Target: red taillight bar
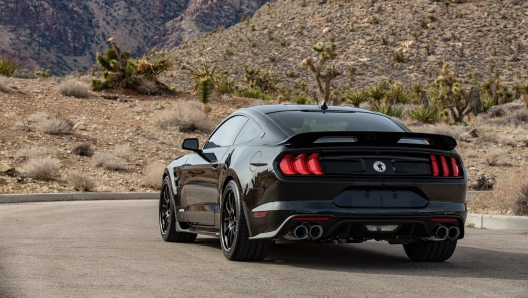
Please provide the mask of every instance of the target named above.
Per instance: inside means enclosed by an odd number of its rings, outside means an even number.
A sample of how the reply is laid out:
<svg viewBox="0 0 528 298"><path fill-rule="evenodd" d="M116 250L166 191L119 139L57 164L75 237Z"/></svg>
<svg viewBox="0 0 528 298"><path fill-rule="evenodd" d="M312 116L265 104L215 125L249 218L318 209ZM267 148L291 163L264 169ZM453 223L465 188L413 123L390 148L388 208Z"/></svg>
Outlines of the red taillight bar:
<svg viewBox="0 0 528 298"><path fill-rule="evenodd" d="M432 171L432 177L461 177L461 169L459 163L457 159L453 157L438 155L440 156L430 155L430 159Z"/></svg>
<svg viewBox="0 0 528 298"><path fill-rule="evenodd" d="M454 218L431 218L431 221L436 222L456 222L454 223L458 222L458 219Z"/></svg>
<svg viewBox="0 0 528 298"><path fill-rule="evenodd" d="M329 220L329 217L296 217L291 219L293 221L325 221Z"/></svg>
<svg viewBox="0 0 528 298"><path fill-rule="evenodd" d="M279 168L282 173L286 175L324 175L321 165L319 161L319 153L307 154L303 153L298 155L285 155L281 160L279 164Z"/></svg>
<svg viewBox="0 0 528 298"><path fill-rule="evenodd" d="M433 175L435 177L439 176L439 168L436 157L433 155L430 156L432 165Z"/></svg>

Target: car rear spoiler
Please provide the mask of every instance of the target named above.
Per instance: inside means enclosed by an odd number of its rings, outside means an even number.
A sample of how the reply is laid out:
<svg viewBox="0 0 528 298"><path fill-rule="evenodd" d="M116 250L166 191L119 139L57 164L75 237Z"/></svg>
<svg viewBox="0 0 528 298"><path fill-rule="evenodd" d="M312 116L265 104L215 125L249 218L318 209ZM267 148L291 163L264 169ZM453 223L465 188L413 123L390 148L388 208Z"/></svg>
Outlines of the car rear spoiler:
<svg viewBox="0 0 528 298"><path fill-rule="evenodd" d="M294 148L324 147L331 146L363 146L386 147L407 147L426 148L440 150L451 150L456 148L457 144L456 140L450 136L434 134L403 132L370 132L360 131L358 132L350 131L340 132L335 131L331 132L315 132L296 134L278 144Z"/></svg>

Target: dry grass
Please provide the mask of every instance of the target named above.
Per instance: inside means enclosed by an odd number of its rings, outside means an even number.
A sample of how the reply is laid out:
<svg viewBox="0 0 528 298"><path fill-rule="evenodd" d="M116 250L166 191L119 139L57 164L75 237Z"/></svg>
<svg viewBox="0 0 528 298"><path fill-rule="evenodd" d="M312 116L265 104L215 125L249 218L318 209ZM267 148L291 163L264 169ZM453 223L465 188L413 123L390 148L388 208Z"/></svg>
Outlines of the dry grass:
<svg viewBox="0 0 528 298"><path fill-rule="evenodd" d="M215 128L215 123L203 113L201 105L197 102L187 102L179 102L176 107L172 108L170 111L166 111L158 115L154 122L155 125L163 129L170 129L177 128L182 132L190 132L199 131L209 133Z"/></svg>
<svg viewBox="0 0 528 298"><path fill-rule="evenodd" d="M96 166L103 168L107 170L118 171L126 171L126 164L122 159L111 153L110 153L99 152L94 155L94 161Z"/></svg>
<svg viewBox="0 0 528 298"><path fill-rule="evenodd" d="M85 174L76 171L72 171L67 174L66 181L67 181L69 185L73 186L77 191L85 191L89 192L95 189L96 185L94 181L88 176Z"/></svg>
<svg viewBox="0 0 528 298"><path fill-rule="evenodd" d="M91 149L91 144L87 142L86 142L76 146L72 151L72 153L76 155L89 157L93 156L94 152L92 148Z"/></svg>
<svg viewBox="0 0 528 298"><path fill-rule="evenodd" d="M67 79L60 83L57 88L58 88L59 93L65 96L80 98L87 98L91 95L88 89L86 84L75 79Z"/></svg>
<svg viewBox="0 0 528 298"><path fill-rule="evenodd" d="M35 158L45 157L48 153L46 149L44 148L36 147L32 147L30 148L25 148L21 149L18 151L18 155L25 160L27 160Z"/></svg>
<svg viewBox="0 0 528 298"><path fill-rule="evenodd" d="M23 166L23 171L30 177L39 180L52 180L59 176L60 164L59 160L53 158L45 157L38 157L29 159Z"/></svg>
<svg viewBox="0 0 528 298"><path fill-rule="evenodd" d="M428 126L423 129L423 132L426 133L436 134L447 135L459 140L461 135L464 133L464 129L466 129L462 126L451 126L447 124L443 123L440 123L433 126Z"/></svg>
<svg viewBox="0 0 528 298"><path fill-rule="evenodd" d="M127 144L123 145L116 145L113 151L113 155L123 159L125 160L129 160L129 156L131 151L130 146Z"/></svg>
<svg viewBox="0 0 528 298"><path fill-rule="evenodd" d="M161 162L154 162L149 164L143 169L142 183L144 186L152 188L155 190L160 190L162 185L162 178L164 170L166 166L166 164Z"/></svg>
<svg viewBox="0 0 528 298"><path fill-rule="evenodd" d="M491 149L486 158L486 162L487 162L489 166L511 166L512 162L507 151L506 150L497 148L498 149Z"/></svg>
<svg viewBox="0 0 528 298"><path fill-rule="evenodd" d="M482 195L475 196L468 201L468 211L476 213L494 213L505 214L528 215L528 169L515 168L507 171L502 174L493 188L493 190Z"/></svg>
<svg viewBox="0 0 528 298"><path fill-rule="evenodd" d="M47 117L43 119L36 120L37 129L38 131L53 135L71 134L73 131L73 126L74 126L72 121L59 114L55 114L55 115ZM42 117L44 114L34 114L36 118L37 116Z"/></svg>
<svg viewBox="0 0 528 298"><path fill-rule="evenodd" d="M5 77L0 75L0 92L3 93L10 93L10 89L8 85L8 79Z"/></svg>

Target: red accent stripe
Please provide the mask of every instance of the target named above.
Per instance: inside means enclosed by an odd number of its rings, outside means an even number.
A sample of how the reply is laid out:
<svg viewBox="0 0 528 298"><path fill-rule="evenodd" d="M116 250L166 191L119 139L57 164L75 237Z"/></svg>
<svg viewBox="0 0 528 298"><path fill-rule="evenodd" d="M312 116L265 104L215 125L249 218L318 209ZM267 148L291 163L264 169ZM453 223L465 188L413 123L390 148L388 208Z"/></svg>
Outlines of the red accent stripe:
<svg viewBox="0 0 528 298"><path fill-rule="evenodd" d="M301 154L293 158L293 168L296 173L303 175L310 175L310 173L307 168L305 157L306 159L306 154Z"/></svg>
<svg viewBox="0 0 528 298"><path fill-rule="evenodd" d="M296 173L293 168L292 161L292 155L287 155L282 158L282 159L279 166L283 174L288 175L295 175Z"/></svg>
<svg viewBox="0 0 528 298"><path fill-rule="evenodd" d="M458 177L460 174L460 168L455 158L453 157L451 157L451 164L453 171L453 175L454 177Z"/></svg>
<svg viewBox="0 0 528 298"><path fill-rule="evenodd" d="M444 156L440 156L441 164L442 164L443 176L446 177L450 176L450 171L445 157Z"/></svg>
<svg viewBox="0 0 528 298"><path fill-rule="evenodd" d="M439 168L436 157L433 155L430 156L431 160L431 162L433 174L434 178L435 177L439 176Z"/></svg>
<svg viewBox="0 0 528 298"><path fill-rule="evenodd" d="M458 219L454 218L431 218L431 221L436 222L458 222Z"/></svg>
<svg viewBox="0 0 528 298"><path fill-rule="evenodd" d="M330 218L328 217L296 217L291 219L293 220L291 221L326 221Z"/></svg>
<svg viewBox="0 0 528 298"><path fill-rule="evenodd" d="M323 175L318 158L319 157L319 153L315 153L311 155L310 155L307 160L307 165L308 171L315 175Z"/></svg>

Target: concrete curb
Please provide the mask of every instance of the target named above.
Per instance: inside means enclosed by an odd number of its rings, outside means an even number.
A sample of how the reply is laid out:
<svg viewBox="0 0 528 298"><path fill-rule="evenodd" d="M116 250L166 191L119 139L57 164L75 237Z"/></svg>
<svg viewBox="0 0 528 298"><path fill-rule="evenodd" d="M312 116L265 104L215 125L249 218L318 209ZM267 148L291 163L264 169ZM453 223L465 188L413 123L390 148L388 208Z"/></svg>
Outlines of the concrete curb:
<svg viewBox="0 0 528 298"><path fill-rule="evenodd" d="M528 230L528 216L510 216L494 215L472 214L468 214L466 222L466 226L474 226L475 228L488 229L495 229L520 230L524 231Z"/></svg>
<svg viewBox="0 0 528 298"><path fill-rule="evenodd" d="M0 194L0 204L5 203L18 203L41 202L68 201L86 201L109 200L154 200L159 199L159 192L153 192L141 193L137 192L121 193L106 193L58 193L36 194L8 194L4 195ZM506 216L494 215L468 214L466 224L467 226L484 229L496 229L519 230L528 230L528 216Z"/></svg>
<svg viewBox="0 0 528 298"><path fill-rule="evenodd" d="M0 194L0 203L18 203L41 202L66 201L114 200L148 200L159 199L159 192L155 192L141 193L137 192L135 193L131 192L127 193L106 193L57 193L35 194L6 194L4 195Z"/></svg>

